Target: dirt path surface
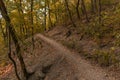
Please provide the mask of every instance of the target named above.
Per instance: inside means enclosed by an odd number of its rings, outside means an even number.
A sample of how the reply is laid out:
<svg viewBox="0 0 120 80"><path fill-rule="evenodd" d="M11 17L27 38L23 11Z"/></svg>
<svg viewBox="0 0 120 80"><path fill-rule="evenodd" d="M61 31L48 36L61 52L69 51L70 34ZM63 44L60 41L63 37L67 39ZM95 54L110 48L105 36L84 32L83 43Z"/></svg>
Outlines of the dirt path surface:
<svg viewBox="0 0 120 80"><path fill-rule="evenodd" d="M35 49L36 50L32 51L32 48L29 44L28 46L26 50L28 50L22 55L24 56L24 60L26 63L27 69L30 71L34 71L35 73L28 79L31 80L120 80L109 76L102 68L91 65L90 63L79 56L79 54L73 51L71 51L59 43L52 39L44 36L40 34L36 34L38 35L35 35ZM12 68L11 72L4 77L2 78L0 78L0 80L17 80L17 79L15 75L14 68ZM30 41L31 43L31 38ZM28 42L29 40L26 42Z"/></svg>
<svg viewBox="0 0 120 80"><path fill-rule="evenodd" d="M68 50L67 48L53 40L44 36L40 34L37 34L37 38L38 37L42 40L48 44L53 48L55 49L56 53L56 55L61 55L61 56L60 60L58 60L56 65L53 64L53 65L50 70L49 73L46 74L45 80L118 80L114 78L109 76L105 73L105 71L100 68L92 66L90 63L85 60L84 60L77 54Z"/></svg>

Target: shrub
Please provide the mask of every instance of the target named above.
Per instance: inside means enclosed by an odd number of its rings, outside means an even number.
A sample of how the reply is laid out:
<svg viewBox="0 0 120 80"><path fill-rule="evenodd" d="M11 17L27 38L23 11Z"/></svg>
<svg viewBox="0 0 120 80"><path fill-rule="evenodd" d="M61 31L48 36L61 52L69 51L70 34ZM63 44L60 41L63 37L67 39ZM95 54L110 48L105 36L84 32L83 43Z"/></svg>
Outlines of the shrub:
<svg viewBox="0 0 120 80"><path fill-rule="evenodd" d="M118 58L117 60L115 53L114 55L114 51L110 50L111 51L104 51L100 50L102 51L98 50L94 52L96 53L93 55L93 59L98 62L101 66L109 66L113 64L116 64L118 62Z"/></svg>

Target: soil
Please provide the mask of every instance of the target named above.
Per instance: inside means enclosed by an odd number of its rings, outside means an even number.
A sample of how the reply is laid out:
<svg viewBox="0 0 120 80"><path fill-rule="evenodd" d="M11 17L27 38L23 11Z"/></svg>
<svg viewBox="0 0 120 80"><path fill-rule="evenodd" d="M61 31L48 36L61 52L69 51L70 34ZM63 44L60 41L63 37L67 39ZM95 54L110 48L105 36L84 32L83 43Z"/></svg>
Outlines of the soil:
<svg viewBox="0 0 120 80"><path fill-rule="evenodd" d="M60 27L54 29L54 33L52 30L44 34L52 38L49 38L47 37L41 34L36 34L35 37L35 48L36 49L32 50L32 46L27 46L26 51L25 51L22 53L24 57L24 61L26 62L27 68L29 72L34 72L34 74L28 79L31 80L120 80L110 73L109 73L104 69L103 68L96 65L91 64L91 62L90 62L79 55L79 53L73 50L69 49L61 44L62 41L68 38L66 38L66 33L65 34L64 31L66 32L66 30L68 29L64 29L60 30L62 28ZM0 79L1 80L17 80L17 79L14 73L14 68L13 67L8 71L10 72L5 74L7 75L3 76L3 74ZM91 50L91 46L90 47L86 46L84 46L86 49L86 47L89 48L85 50ZM83 45L87 43L88 42L84 41L86 43L80 42L84 44ZM90 40L89 43L89 44L93 44ZM92 47L95 47L96 49L96 46L92 45ZM18 73L22 76L21 72ZM73 36L71 37L76 37L77 36ZM83 49L85 48L81 48ZM20 69L18 70L20 71ZM62 31L63 30L63 33ZM70 39L70 36L69 38ZM74 38L71 38L72 39ZM79 41L79 38L78 39Z"/></svg>

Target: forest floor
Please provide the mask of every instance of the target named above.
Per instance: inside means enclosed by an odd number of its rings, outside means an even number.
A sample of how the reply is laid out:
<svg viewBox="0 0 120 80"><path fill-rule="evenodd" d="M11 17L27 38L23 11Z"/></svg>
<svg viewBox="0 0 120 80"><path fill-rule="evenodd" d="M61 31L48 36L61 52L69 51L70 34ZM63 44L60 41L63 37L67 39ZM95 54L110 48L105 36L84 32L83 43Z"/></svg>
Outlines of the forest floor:
<svg viewBox="0 0 120 80"><path fill-rule="evenodd" d="M109 52L110 51L112 46L114 45L112 45L114 41L114 40L110 38L104 38L102 39L100 44L98 43L93 39L89 38L89 36L83 35L85 34L78 31L80 30L72 27L71 26L71 25L66 26L68 27L64 26L59 26L54 28L49 31L48 31L46 36L48 36L60 43L67 47L70 50L74 52L78 53L78 55L89 62L92 66L96 66L101 68L105 71L111 76L114 76L115 78L115 80L120 80L120 64L118 63L114 63L112 64L107 61L103 59L100 59L100 57L96 57L96 54L98 50L101 51ZM113 54L118 54L118 58L119 60L119 55L120 49L118 46L112 53ZM111 56L113 55L108 55ZM101 52L100 54L102 54ZM104 47L101 47L102 46Z"/></svg>
<svg viewBox="0 0 120 80"><path fill-rule="evenodd" d="M31 39L26 40L26 42L30 42L29 43L25 45L27 46L23 53L24 59L26 63L27 67L27 68L30 72L35 71L35 73L31 76L29 80L120 80L120 76L116 75L120 73L118 72L111 71L111 69L99 67L96 63L90 63L92 62L84 59L86 58L81 57L80 54L81 53L84 51L88 52L92 52L93 49L96 48L96 44L94 42L90 41L80 40L78 36L74 34L73 34L68 37L66 35L68 31L68 29L63 27L57 27L53 29L44 34L44 35L48 36L48 37L46 37L40 34L35 35L35 48L36 49L32 50L31 41L30 41ZM14 73L14 69L12 65L8 65L9 69L6 73L7 74L2 75L0 80L17 80ZM74 49L68 49L71 45L70 45L66 47L65 48L65 44L69 43L72 40L76 40L74 41L79 42L80 46L76 45L78 49L77 50L73 48L74 46L72 45L72 48Z"/></svg>

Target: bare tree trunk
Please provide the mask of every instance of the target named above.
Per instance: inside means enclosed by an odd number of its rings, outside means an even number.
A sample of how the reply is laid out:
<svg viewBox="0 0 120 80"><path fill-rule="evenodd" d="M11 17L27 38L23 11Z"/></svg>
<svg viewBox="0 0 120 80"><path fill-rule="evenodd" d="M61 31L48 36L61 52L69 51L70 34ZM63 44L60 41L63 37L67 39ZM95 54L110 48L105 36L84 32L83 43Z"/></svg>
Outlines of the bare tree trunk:
<svg viewBox="0 0 120 80"><path fill-rule="evenodd" d="M33 0L31 0L31 14L30 19L31 17L31 22L32 34L32 38L33 48L33 50L35 46L34 41L34 29L33 16L33 4L34 4Z"/></svg>
<svg viewBox="0 0 120 80"><path fill-rule="evenodd" d="M91 12L94 13L97 11L97 1L95 0L91 0Z"/></svg>
<svg viewBox="0 0 120 80"><path fill-rule="evenodd" d="M76 26L72 18L72 17L69 7L68 2L69 1L65 0L66 9L67 9L70 19L72 23L73 27L77 27Z"/></svg>
<svg viewBox="0 0 120 80"><path fill-rule="evenodd" d="M81 3L83 14L85 14L87 22L89 22L88 16L85 5L84 0L81 0Z"/></svg>
<svg viewBox="0 0 120 80"><path fill-rule="evenodd" d="M25 80L28 79L29 75L26 68L23 58L21 54L20 46L18 42L17 35L16 37L15 31L12 24L11 25L11 21L9 17L5 6L3 0L0 0L0 10L2 15L6 22L6 25L9 30L10 34L15 45L16 50L16 54L20 62L21 67L25 78Z"/></svg>
<svg viewBox="0 0 120 80"><path fill-rule="evenodd" d="M93 4L94 6L94 10L96 13L97 9L97 2L98 1L94 0Z"/></svg>
<svg viewBox="0 0 120 80"><path fill-rule="evenodd" d="M57 17L58 19L57 15L57 12L55 11L55 17L57 23ZM54 4L55 10L58 8L56 8L56 6L55 2L56 4L55 0L54 0Z"/></svg>
<svg viewBox="0 0 120 80"><path fill-rule="evenodd" d="M94 0L91 0L91 12L94 13Z"/></svg>
<svg viewBox="0 0 120 80"><path fill-rule="evenodd" d="M8 56L9 58L12 62L14 66L16 77L17 75L18 80L21 80L19 75L18 72L17 65L14 59L12 58L11 53L12 52L11 47L11 37L9 28L7 28L8 30Z"/></svg>
<svg viewBox="0 0 120 80"><path fill-rule="evenodd" d="M48 15L51 27L53 27L52 21L51 18L51 13L50 2L51 1L47 0L48 8Z"/></svg>
<svg viewBox="0 0 120 80"><path fill-rule="evenodd" d="M80 1L81 0L78 0L77 3L76 9L78 18L80 19L79 7L80 3L79 5Z"/></svg>

